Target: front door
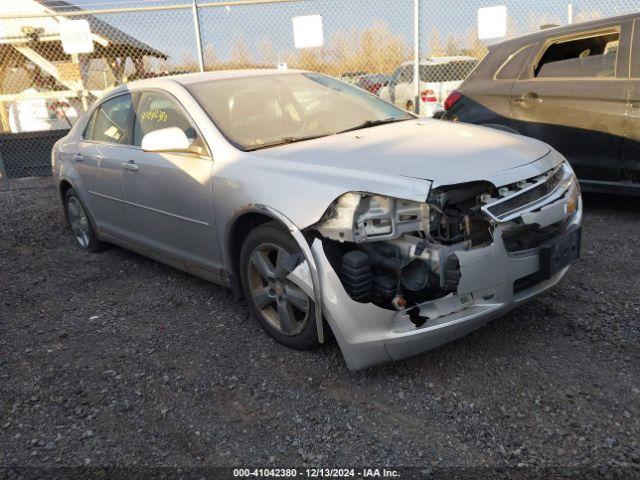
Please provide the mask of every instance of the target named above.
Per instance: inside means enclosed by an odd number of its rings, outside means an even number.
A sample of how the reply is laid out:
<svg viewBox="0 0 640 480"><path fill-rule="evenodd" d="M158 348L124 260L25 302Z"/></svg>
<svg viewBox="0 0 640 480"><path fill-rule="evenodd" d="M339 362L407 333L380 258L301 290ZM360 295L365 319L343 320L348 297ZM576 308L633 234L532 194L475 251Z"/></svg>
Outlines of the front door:
<svg viewBox="0 0 640 480"><path fill-rule="evenodd" d="M516 130L523 134L548 143L567 158L581 180L596 180L615 181L620 179L622 150L624 134L628 83L628 43L631 30L631 21L605 27L597 31L577 32L551 40L543 45L531 66L515 84L511 93L511 110Z"/></svg>
<svg viewBox="0 0 640 480"><path fill-rule="evenodd" d="M133 134L133 143L136 148L132 149L123 168L123 181L128 208L140 242L152 249L184 262L217 272L221 265L221 258L213 221L213 200L212 183L213 161L201 136L180 104L166 92L148 91L140 94L135 111ZM156 130L170 127L179 127L197 144L203 148L204 155L145 152L140 148L144 135Z"/></svg>

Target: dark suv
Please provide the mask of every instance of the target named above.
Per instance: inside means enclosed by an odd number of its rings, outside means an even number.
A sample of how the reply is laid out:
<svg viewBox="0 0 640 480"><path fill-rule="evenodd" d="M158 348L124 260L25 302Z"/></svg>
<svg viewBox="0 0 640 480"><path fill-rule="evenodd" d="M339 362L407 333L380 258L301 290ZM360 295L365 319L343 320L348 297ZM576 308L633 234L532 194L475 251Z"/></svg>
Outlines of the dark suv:
<svg viewBox="0 0 640 480"><path fill-rule="evenodd" d="M469 77L446 101L444 119L487 125L510 130L545 141L567 157L580 179L584 190L640 195L640 13L545 30L491 46L488 54Z"/></svg>

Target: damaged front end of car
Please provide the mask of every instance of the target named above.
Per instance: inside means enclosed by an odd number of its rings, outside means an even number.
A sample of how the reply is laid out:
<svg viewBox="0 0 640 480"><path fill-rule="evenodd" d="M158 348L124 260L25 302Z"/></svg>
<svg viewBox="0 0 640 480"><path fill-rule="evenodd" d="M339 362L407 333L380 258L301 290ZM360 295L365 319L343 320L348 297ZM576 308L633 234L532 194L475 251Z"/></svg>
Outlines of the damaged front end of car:
<svg viewBox="0 0 640 480"><path fill-rule="evenodd" d="M580 190L573 172L565 161L538 175L500 186L487 181L441 186L431 190L426 201L420 202L366 192L349 192L336 199L319 222L306 229L320 287L323 316L329 322L350 368L357 369L383 362L403 358L438 346L468 333L555 284L579 254L581 210Z"/></svg>

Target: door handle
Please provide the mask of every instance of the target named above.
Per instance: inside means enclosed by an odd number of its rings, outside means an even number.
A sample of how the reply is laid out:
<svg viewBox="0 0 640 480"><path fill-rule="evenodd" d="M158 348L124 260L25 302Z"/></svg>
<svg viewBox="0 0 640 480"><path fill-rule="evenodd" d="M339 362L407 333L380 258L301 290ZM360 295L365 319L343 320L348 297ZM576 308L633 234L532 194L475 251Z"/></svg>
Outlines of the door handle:
<svg viewBox="0 0 640 480"><path fill-rule="evenodd" d="M523 95L519 97L514 99L514 103L525 106L530 106L543 103L543 99L533 92L528 92L523 94Z"/></svg>
<svg viewBox="0 0 640 480"><path fill-rule="evenodd" d="M138 166L132 161L130 161L126 163L121 163L121 167L125 170L131 171L135 172L138 171Z"/></svg>
<svg viewBox="0 0 640 480"><path fill-rule="evenodd" d="M76 162L82 162L86 160L94 161L96 162L100 162L104 157L101 155L86 155L77 154L73 155L73 161Z"/></svg>

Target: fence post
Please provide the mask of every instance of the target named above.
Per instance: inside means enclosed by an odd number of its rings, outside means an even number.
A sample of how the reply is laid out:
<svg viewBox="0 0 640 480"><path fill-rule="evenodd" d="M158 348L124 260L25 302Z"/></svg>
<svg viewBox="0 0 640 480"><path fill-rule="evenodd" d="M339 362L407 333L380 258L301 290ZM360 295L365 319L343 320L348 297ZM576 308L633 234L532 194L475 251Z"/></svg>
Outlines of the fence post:
<svg viewBox="0 0 640 480"><path fill-rule="evenodd" d="M415 95L414 108L416 114L420 114L420 77L419 73L420 59L420 0L414 0L414 70L413 74L414 80L414 91Z"/></svg>
<svg viewBox="0 0 640 480"><path fill-rule="evenodd" d="M570 2L567 7L567 23L569 24L573 24L574 11L572 2L571 4Z"/></svg>
<svg viewBox="0 0 640 480"><path fill-rule="evenodd" d="M5 182L8 181L8 175L5 167L4 164L1 151L0 152L0 185Z"/></svg>
<svg viewBox="0 0 640 480"><path fill-rule="evenodd" d="M200 27L199 14L198 9L197 0L193 0L192 5L193 18L195 35L196 39L196 44L198 60L199 64L200 72L205 72L204 58L202 46L201 32Z"/></svg>

